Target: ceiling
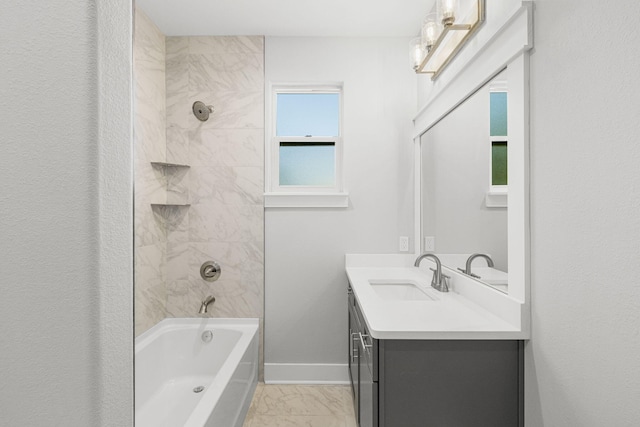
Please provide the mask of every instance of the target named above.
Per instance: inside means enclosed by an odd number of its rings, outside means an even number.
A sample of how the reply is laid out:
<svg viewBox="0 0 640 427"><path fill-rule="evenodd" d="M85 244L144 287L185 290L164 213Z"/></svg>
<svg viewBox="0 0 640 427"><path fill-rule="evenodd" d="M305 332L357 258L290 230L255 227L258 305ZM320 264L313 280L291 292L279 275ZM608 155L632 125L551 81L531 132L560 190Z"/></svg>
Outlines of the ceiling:
<svg viewBox="0 0 640 427"><path fill-rule="evenodd" d="M422 19L432 7L436 0L174 0L135 0L137 4L158 26L166 36L207 35L237 35L355 37L410 37L418 35Z"/></svg>

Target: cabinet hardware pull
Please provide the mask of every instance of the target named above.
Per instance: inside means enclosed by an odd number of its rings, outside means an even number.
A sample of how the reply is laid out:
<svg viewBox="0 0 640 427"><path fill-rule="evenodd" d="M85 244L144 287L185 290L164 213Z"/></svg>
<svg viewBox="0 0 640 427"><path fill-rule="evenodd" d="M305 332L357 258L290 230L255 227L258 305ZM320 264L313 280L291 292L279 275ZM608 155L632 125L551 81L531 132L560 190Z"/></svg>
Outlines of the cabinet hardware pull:
<svg viewBox="0 0 640 427"><path fill-rule="evenodd" d="M351 350L352 348L351 357L351 362L355 363L356 359L359 357L357 353L357 349L358 350L354 344L354 343L356 340L357 333L353 332L351 334Z"/></svg>
<svg viewBox="0 0 640 427"><path fill-rule="evenodd" d="M365 344L363 336L364 337L368 337L368 335L366 334L363 335L361 332L358 332L359 338L363 347L365 350L372 347L372 344Z"/></svg>

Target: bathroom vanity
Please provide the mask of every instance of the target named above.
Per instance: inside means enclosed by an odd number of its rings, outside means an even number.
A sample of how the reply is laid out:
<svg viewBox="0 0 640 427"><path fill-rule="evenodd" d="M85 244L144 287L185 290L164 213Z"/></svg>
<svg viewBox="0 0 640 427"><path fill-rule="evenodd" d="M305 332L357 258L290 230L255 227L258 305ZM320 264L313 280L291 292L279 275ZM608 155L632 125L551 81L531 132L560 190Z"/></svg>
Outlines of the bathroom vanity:
<svg viewBox="0 0 640 427"><path fill-rule="evenodd" d="M377 259L373 256L351 256L347 255L348 309L349 371L357 420L360 427L465 426L522 426L524 422L523 400L524 386L524 340L527 336L526 326L513 317L496 315L490 304L500 313L514 312L519 303L503 293L486 286L481 287L480 292L489 292L488 301L478 303L461 274L452 278L454 290L445 294L430 287L431 275L429 261L419 268L413 267L410 257L394 256ZM379 262L390 266L372 266ZM479 286L471 281L468 285Z"/></svg>
<svg viewBox="0 0 640 427"><path fill-rule="evenodd" d="M475 46L456 59L455 63L428 90L414 121L416 211L413 255L347 255L349 370L359 427L489 426L507 427L524 425L523 392L524 341L530 338L529 237L529 50L533 47L532 2L524 1L501 10L488 9L487 21L475 37ZM449 277L450 292L440 292L432 288L432 268L441 268L441 273ZM475 276L471 276L471 262L478 253L495 258L497 270L489 270L494 264L474 266ZM493 99L502 99L500 121L506 127L493 131ZM428 250L438 256L436 264L427 258L414 267L417 255ZM455 260L461 255L467 262L462 272ZM458 134L459 130L476 129L476 133ZM435 280L437 287L444 288L441 281Z"/></svg>

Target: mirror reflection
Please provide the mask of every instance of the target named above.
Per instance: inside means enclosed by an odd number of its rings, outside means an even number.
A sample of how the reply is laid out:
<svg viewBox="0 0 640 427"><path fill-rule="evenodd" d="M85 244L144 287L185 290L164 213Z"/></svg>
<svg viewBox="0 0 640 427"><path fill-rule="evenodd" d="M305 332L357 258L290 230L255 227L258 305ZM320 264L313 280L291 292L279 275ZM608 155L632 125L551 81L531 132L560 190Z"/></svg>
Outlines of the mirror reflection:
<svg viewBox="0 0 640 427"><path fill-rule="evenodd" d="M508 144L507 107L508 99L506 73L501 72L428 130L421 136L422 164L422 211L423 249L436 253L444 265L467 274L473 278L508 294L507 191L508 178L507 151Z"/></svg>

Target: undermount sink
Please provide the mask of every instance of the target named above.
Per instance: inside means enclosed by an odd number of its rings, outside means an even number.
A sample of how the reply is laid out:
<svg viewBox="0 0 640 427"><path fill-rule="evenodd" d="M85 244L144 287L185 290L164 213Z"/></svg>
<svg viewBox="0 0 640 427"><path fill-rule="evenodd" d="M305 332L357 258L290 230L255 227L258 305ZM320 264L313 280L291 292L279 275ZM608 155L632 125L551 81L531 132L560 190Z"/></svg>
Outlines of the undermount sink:
<svg viewBox="0 0 640 427"><path fill-rule="evenodd" d="M438 298L423 290L422 290L416 282L409 280L395 280L383 279L381 280L369 280L369 283L377 295L384 300L393 301L434 301Z"/></svg>

